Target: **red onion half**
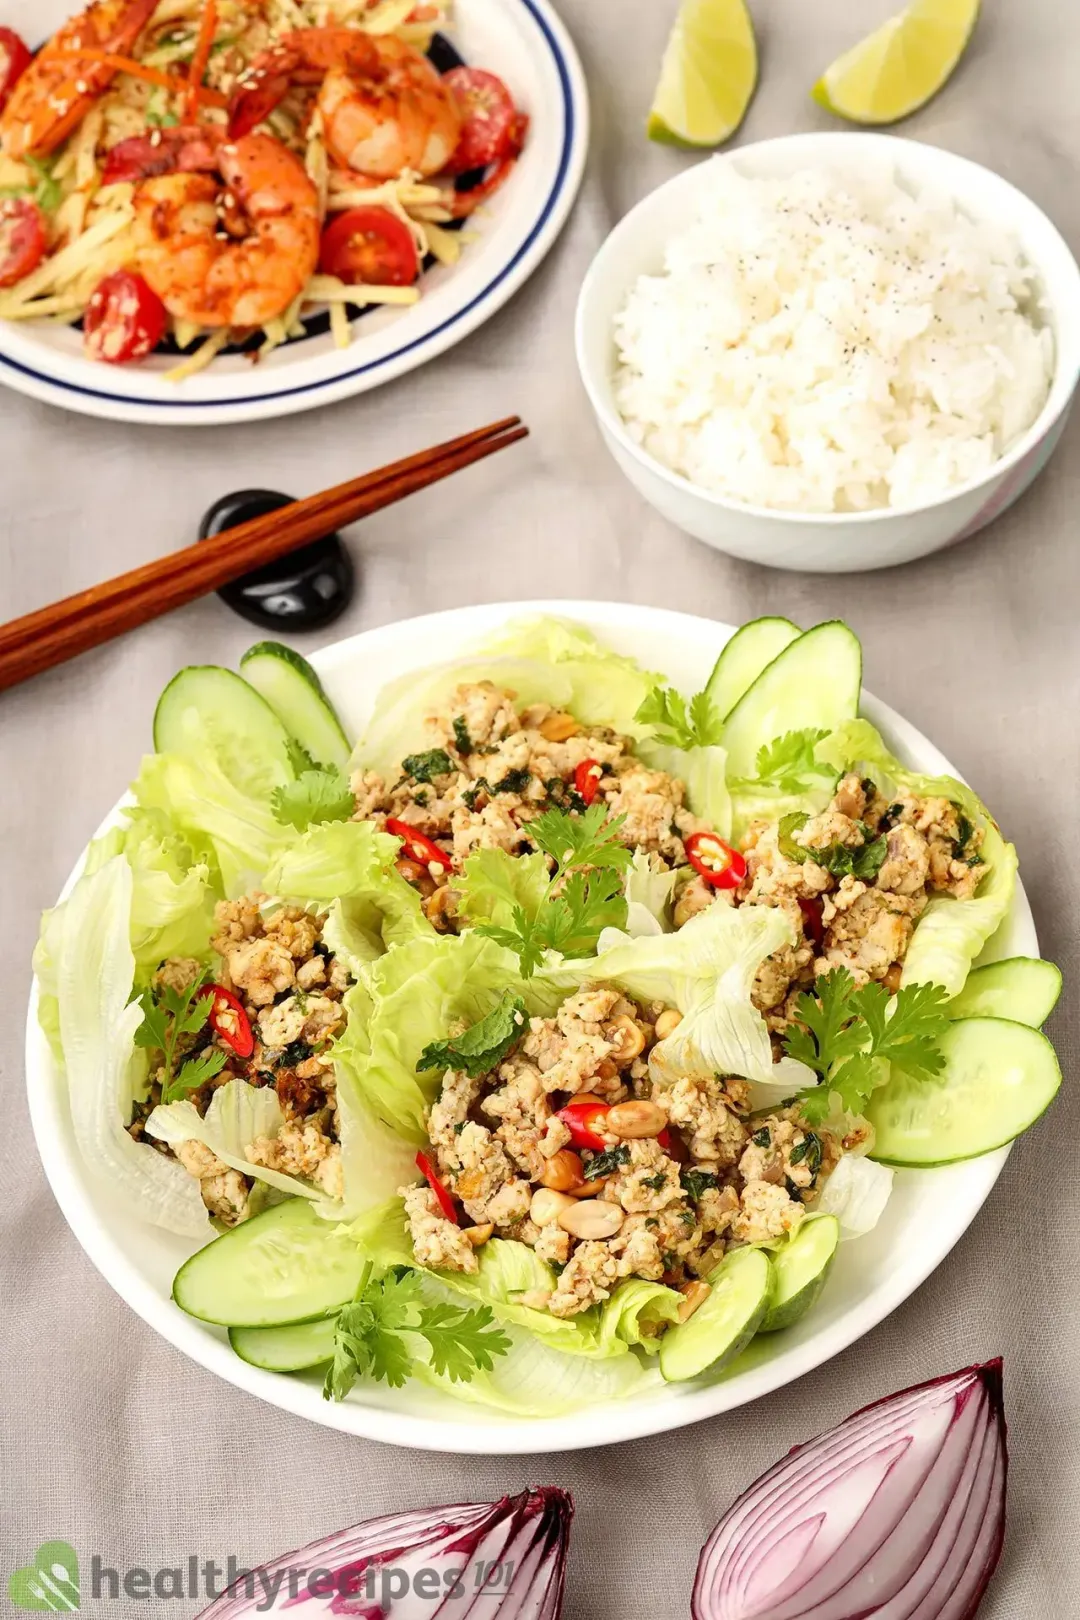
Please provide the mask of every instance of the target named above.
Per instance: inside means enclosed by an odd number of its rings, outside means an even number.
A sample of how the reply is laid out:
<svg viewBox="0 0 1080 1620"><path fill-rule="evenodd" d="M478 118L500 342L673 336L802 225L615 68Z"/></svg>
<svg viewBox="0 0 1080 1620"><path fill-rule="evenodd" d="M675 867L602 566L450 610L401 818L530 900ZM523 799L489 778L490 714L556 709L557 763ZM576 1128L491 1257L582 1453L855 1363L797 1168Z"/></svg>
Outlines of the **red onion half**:
<svg viewBox="0 0 1080 1620"><path fill-rule="evenodd" d="M491 1504L469 1504L417 1510L373 1519L306 1546L245 1574L202 1613L198 1620L248 1620L271 1613L295 1613L298 1620L330 1615L365 1620L558 1620L562 1607L566 1557L573 1504L570 1494L557 1488L544 1486Z"/></svg>
<svg viewBox="0 0 1080 1620"><path fill-rule="evenodd" d="M1000 1358L895 1394L852 1415L837 1427L796 1448L756 1481L725 1514L705 1545L699 1561L692 1602L693 1620L972 1620L997 1563L1004 1535L1007 1457Z"/></svg>

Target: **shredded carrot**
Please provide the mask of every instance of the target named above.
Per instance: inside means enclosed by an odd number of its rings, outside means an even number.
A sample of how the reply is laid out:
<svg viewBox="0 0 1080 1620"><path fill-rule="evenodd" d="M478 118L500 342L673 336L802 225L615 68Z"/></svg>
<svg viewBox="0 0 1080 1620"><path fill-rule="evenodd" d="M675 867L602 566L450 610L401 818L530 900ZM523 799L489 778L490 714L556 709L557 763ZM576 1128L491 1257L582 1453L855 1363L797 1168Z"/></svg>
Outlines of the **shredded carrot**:
<svg viewBox="0 0 1080 1620"><path fill-rule="evenodd" d="M97 63L154 85L175 91L182 88L182 81L163 71L143 64L131 58L102 50L85 48L77 50L56 52L54 57L65 57L75 62L80 60Z"/></svg>
<svg viewBox="0 0 1080 1620"><path fill-rule="evenodd" d="M188 119L194 119L197 115L199 103L203 93L202 80L208 64L215 37L217 22L217 0L206 0L190 68L189 85L187 95L186 112Z"/></svg>

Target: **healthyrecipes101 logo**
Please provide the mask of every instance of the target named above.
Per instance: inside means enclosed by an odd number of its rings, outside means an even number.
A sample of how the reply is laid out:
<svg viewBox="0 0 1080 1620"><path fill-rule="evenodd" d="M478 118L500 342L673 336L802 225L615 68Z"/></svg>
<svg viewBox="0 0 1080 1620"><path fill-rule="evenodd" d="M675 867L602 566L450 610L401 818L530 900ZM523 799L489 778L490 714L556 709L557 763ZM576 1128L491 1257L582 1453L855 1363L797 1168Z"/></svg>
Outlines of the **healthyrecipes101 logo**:
<svg viewBox="0 0 1080 1620"><path fill-rule="evenodd" d="M337 1571L322 1567L276 1565L251 1571L230 1556L224 1565L191 1554L183 1564L160 1568L132 1567L122 1571L107 1565L97 1553L91 1560L88 1592L81 1592L79 1559L73 1547L63 1540L43 1542L28 1565L13 1572L8 1581L8 1597L17 1609L28 1611L72 1612L80 1609L83 1597L96 1600L180 1598L214 1600L228 1591L251 1599L255 1613L270 1613L280 1602L291 1605L304 1597L366 1598L382 1612L409 1594L421 1602L415 1613L422 1614L425 1600L433 1613L451 1599L479 1592L492 1593L507 1589L513 1579L514 1562L475 1561L451 1568L382 1565L348 1566Z"/></svg>

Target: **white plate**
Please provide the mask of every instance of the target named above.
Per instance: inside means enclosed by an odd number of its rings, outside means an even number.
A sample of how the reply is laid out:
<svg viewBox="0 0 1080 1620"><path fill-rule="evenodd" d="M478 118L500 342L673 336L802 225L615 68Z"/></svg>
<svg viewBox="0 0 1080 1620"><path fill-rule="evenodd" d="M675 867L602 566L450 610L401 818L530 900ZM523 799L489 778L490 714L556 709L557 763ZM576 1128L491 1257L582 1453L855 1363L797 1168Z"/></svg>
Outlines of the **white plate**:
<svg viewBox="0 0 1080 1620"><path fill-rule="evenodd" d="M580 185L588 140L588 102L584 78L574 45L547 0L456 0L448 36L466 61L500 74L531 121L528 143L514 172L488 205L469 222L477 239L468 244L458 265L425 272L420 302L405 309L375 309L358 318L353 345L339 351L328 333L282 346L256 367L241 355L221 356L206 370L178 385L164 380L175 359L157 356L135 367L110 367L83 357L80 332L45 322L0 324L0 382L38 399L85 414L137 423L203 425L255 420L303 412L368 390L407 373L455 344L496 313L543 260L566 219ZM78 0L8 0L2 19L34 44L77 8Z"/></svg>
<svg viewBox="0 0 1080 1620"><path fill-rule="evenodd" d="M75 1146L62 1079L37 1023L35 981L28 1022L27 1069L30 1110L41 1158L59 1205L87 1255L122 1298L173 1345L228 1381L284 1409L343 1431L400 1445L454 1453L507 1454L556 1452L624 1441L692 1423L761 1397L818 1366L865 1334L907 1298L941 1262L975 1217L1005 1163L1008 1148L962 1164L931 1170L898 1172L892 1200L876 1231L842 1247L821 1300L801 1322L783 1334L756 1339L737 1370L713 1385L676 1385L583 1412L533 1421L501 1418L413 1385L399 1391L364 1387L339 1406L322 1401L319 1379L266 1373L235 1358L222 1331L186 1317L170 1300L171 1278L193 1247L183 1239L134 1222L83 1162ZM732 627L674 612L614 604L559 602L486 606L446 612L383 627L328 647L313 660L350 733L359 733L378 687L405 671L455 655L508 618L544 612L579 619L616 649L666 673L687 691L702 685ZM864 694L863 708L901 758L920 771L936 774L953 769L930 742L886 705ZM1019 886L1010 919L994 942L996 955L1039 954L1029 903Z"/></svg>

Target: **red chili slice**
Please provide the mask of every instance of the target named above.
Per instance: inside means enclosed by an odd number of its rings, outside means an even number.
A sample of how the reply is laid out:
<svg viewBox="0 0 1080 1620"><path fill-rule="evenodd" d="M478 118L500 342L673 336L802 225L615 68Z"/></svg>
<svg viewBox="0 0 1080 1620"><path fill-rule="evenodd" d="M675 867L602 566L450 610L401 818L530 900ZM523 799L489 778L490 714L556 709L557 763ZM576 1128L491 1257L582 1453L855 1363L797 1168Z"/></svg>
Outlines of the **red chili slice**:
<svg viewBox="0 0 1080 1620"><path fill-rule="evenodd" d="M695 871L708 883L717 888L731 889L739 887L745 878L747 870L747 864L744 856L711 832L699 832L690 835L685 841L685 849L688 861Z"/></svg>
<svg viewBox="0 0 1080 1620"><path fill-rule="evenodd" d="M579 763L574 772L574 788L587 807L596 799L599 789L599 782L604 768L594 759L586 759Z"/></svg>
<svg viewBox="0 0 1080 1620"><path fill-rule="evenodd" d="M402 840L405 852L409 857L430 870L432 876L441 876L452 868L451 859L431 838L398 818L388 818L385 825L388 832Z"/></svg>
<svg viewBox="0 0 1080 1620"><path fill-rule="evenodd" d="M254 1050L255 1039L250 1020L241 1003L234 993L217 984L210 984L203 994L212 994L214 998L208 1021L217 1036L239 1057L245 1059L251 1056Z"/></svg>
<svg viewBox="0 0 1080 1620"><path fill-rule="evenodd" d="M19 35L9 27L0 26L0 110L1 112L14 86L32 60L32 52Z"/></svg>
<svg viewBox="0 0 1080 1620"><path fill-rule="evenodd" d="M143 359L155 349L164 335L167 324L167 311L162 301L141 276L121 269L104 278L90 298L84 319L84 346L88 355L95 360L119 364Z"/></svg>
<svg viewBox="0 0 1080 1620"><path fill-rule="evenodd" d="M416 281L420 270L420 260L412 233L402 220L385 208L372 205L353 208L339 214L323 232L320 249L320 269L348 284L365 284L407 286Z"/></svg>
<svg viewBox="0 0 1080 1620"><path fill-rule="evenodd" d="M823 903L821 898L799 898L798 903L802 915L805 933L814 944L820 946L824 940L825 929L823 919Z"/></svg>
<svg viewBox="0 0 1080 1620"><path fill-rule="evenodd" d="M434 1193L445 1217L456 1225L459 1224L457 1210L452 1196L440 1179L427 1156L421 1151L416 1154L415 1162Z"/></svg>
<svg viewBox="0 0 1080 1620"><path fill-rule="evenodd" d="M574 1146L586 1148L596 1152L604 1151L607 1144L594 1128L608 1113L610 1105L602 1102L592 1101L578 1101L567 1105L558 1111L558 1117L569 1129Z"/></svg>
<svg viewBox="0 0 1080 1620"><path fill-rule="evenodd" d="M44 217L36 202L24 197L14 197L0 202L0 288L13 286L35 269L45 255L47 242Z"/></svg>
<svg viewBox="0 0 1080 1620"><path fill-rule="evenodd" d="M445 74L443 82L454 94L461 105L464 117L458 145L447 168L449 173L458 174L484 168L519 151L523 136L522 119L505 84L494 74L482 69L460 66Z"/></svg>

